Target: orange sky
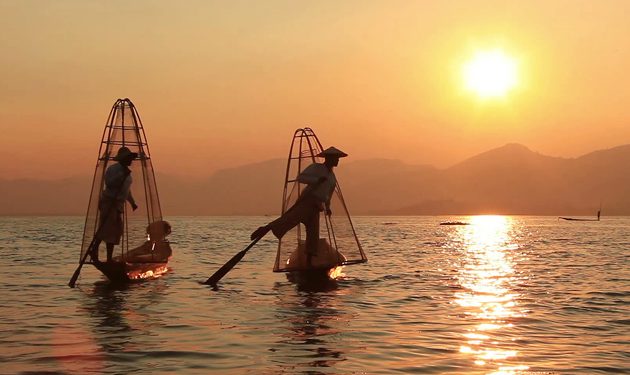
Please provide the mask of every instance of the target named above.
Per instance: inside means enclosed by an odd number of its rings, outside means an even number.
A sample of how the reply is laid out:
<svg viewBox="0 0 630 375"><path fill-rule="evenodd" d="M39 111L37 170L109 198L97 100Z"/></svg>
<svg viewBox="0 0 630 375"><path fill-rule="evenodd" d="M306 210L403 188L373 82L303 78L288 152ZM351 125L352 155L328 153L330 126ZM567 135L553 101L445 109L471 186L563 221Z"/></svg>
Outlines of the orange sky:
<svg viewBox="0 0 630 375"><path fill-rule="evenodd" d="M206 175L221 167L286 156L294 128L311 125L325 145L336 145L357 159L383 157L444 167L476 153L514 141L545 154L569 157L630 142L630 21L630 1L534 1L522 2L488 1L215 1L6 1L0 2L0 178L32 177L48 178L92 174L102 130L112 103L121 96L133 99L144 122L155 165L159 172ZM519 60L522 85L502 100L481 102L463 90L458 68L477 49L499 47Z"/></svg>

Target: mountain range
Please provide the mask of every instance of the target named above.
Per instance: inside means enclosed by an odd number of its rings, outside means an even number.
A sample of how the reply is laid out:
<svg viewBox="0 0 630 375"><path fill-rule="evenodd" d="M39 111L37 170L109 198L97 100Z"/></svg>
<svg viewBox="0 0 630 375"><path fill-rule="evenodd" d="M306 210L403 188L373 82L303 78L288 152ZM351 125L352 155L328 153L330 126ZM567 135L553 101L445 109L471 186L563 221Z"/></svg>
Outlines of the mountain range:
<svg viewBox="0 0 630 375"><path fill-rule="evenodd" d="M351 214L367 215L505 214L556 215L595 215L601 203L604 215L630 215L630 144L597 151L575 158L562 158L546 156L532 151L523 145L512 143L474 156L448 168L440 169L426 165L412 165L396 160L380 159L362 160L342 159L336 174ZM156 177L164 215L277 215L280 210L286 162L280 158L218 171L206 178L193 179L157 173ZM28 179L12 180L0 179L0 215L83 215L86 209L92 176L86 175L52 181Z"/></svg>

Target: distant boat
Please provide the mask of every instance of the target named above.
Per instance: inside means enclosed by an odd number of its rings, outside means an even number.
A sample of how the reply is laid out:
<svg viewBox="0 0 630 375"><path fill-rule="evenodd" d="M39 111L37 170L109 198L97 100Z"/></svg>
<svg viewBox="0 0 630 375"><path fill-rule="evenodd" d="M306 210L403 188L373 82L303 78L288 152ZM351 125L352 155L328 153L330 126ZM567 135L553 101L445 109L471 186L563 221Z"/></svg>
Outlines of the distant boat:
<svg viewBox="0 0 630 375"><path fill-rule="evenodd" d="M450 221L446 222L442 222L438 225L470 225L470 223L458 221Z"/></svg>
<svg viewBox="0 0 630 375"><path fill-rule="evenodd" d="M600 221L601 211L601 209L597 211L597 218L595 219L579 218L563 217L559 217L559 219L561 219L569 221Z"/></svg>

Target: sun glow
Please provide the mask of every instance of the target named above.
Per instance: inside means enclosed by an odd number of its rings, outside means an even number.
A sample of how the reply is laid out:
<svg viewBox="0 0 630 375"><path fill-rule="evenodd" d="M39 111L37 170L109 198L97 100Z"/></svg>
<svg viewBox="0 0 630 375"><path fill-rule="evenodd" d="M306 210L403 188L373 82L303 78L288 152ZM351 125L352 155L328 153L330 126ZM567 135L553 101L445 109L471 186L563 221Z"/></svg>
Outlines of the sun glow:
<svg viewBox="0 0 630 375"><path fill-rule="evenodd" d="M515 60L500 50L491 50L489 51L479 51L467 62L463 66L462 73L466 89L470 90L483 99L490 98L503 97L513 88L518 84L518 67Z"/></svg>
<svg viewBox="0 0 630 375"><path fill-rule="evenodd" d="M515 224L512 218L504 216L476 216L469 219L471 225L458 228L458 232L453 233L453 238L463 245L463 260L458 277L461 289L455 293L455 301L472 320L475 324L467 329L463 334L464 339L460 349L460 353L471 355L474 365L487 368L490 372L494 367L493 375L515 375L530 368L526 365L514 364L519 360L517 348L511 340L514 333L514 319L523 316L517 303L518 295L513 289L515 281L514 257L518 247L514 239Z"/></svg>

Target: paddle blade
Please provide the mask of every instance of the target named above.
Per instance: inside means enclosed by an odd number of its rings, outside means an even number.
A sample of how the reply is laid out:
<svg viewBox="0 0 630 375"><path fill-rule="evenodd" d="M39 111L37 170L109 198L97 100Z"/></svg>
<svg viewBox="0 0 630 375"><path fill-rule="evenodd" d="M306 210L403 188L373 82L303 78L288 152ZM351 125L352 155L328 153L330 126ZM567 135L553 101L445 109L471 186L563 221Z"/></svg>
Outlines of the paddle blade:
<svg viewBox="0 0 630 375"><path fill-rule="evenodd" d="M81 263L77 269L76 269L69 282L68 285L70 288L74 288L77 280L80 274L80 273L82 266L83 263Z"/></svg>
<svg viewBox="0 0 630 375"><path fill-rule="evenodd" d="M245 249L238 253L234 256L225 264L210 277L206 280L203 284L214 286L243 258L246 253L248 249Z"/></svg>
<svg viewBox="0 0 630 375"><path fill-rule="evenodd" d="M263 234L252 241L245 249L238 253L234 256L225 264L209 278L202 284L209 285L215 287L219 280L225 276L244 256L248 250L252 248L258 241L264 237L264 234Z"/></svg>
<svg viewBox="0 0 630 375"><path fill-rule="evenodd" d="M95 239L94 238L88 247L88 249L81 259L77 268L71 278L68 284L69 288L74 288L77 280L79 276L83 265L86 261L88 256L92 250L92 246L93 247L95 243Z"/></svg>

